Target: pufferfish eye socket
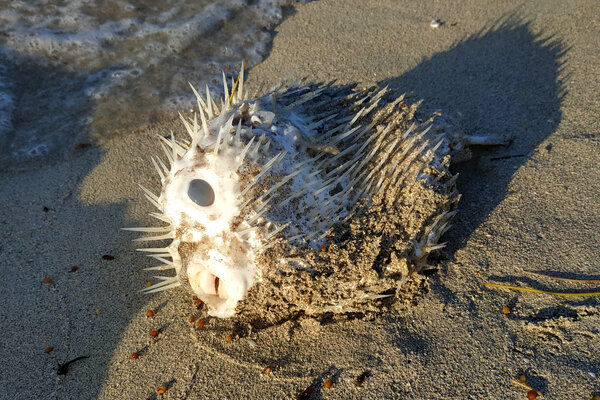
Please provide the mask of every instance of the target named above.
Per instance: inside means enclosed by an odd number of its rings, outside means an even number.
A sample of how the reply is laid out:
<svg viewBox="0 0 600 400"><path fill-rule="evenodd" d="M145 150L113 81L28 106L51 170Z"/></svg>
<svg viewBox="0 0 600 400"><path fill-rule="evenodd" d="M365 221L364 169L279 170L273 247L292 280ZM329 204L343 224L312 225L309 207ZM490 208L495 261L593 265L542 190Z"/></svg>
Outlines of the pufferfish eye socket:
<svg viewBox="0 0 600 400"><path fill-rule="evenodd" d="M200 179L195 179L190 182L189 187L187 193L190 199L194 202L200 206L205 207L211 206L214 202L215 198L215 194L213 189L209 183L204 180Z"/></svg>

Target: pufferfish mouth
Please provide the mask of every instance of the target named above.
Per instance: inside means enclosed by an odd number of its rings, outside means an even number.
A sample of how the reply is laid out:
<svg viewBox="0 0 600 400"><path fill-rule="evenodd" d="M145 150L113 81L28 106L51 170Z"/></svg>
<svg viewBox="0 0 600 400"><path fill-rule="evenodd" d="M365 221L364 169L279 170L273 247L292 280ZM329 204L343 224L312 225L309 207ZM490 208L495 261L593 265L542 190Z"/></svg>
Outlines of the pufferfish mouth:
<svg viewBox="0 0 600 400"><path fill-rule="evenodd" d="M235 285L230 284L208 271L207 269L198 273L197 274L196 280L199 287L202 292L207 295L217 296L222 299L235 298L239 296L239 293L235 293Z"/></svg>
<svg viewBox="0 0 600 400"><path fill-rule="evenodd" d="M222 265L217 267L218 272L209 267L195 265L197 266L188 266L188 281L193 291L209 308L211 315L219 317L228 317L235 314L235 309L239 301L243 299L252 282L250 282L244 277L234 273L234 272Z"/></svg>

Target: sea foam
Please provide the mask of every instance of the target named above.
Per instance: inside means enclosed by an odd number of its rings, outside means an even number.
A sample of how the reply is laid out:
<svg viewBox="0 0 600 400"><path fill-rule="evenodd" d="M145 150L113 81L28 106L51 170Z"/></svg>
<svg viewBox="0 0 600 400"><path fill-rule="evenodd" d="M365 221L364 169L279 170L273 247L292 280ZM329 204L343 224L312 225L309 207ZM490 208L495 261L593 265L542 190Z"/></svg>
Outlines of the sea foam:
<svg viewBox="0 0 600 400"><path fill-rule="evenodd" d="M241 60L247 60L250 66L262 61L271 38L271 30L282 18L283 0L164 1L151 4L140 1L111 0L107 2L69 1L12 2L0 6L0 145L0 166L4 169L10 166L30 164L33 159L61 159L70 155L79 144L103 139L116 134L121 134L191 105L188 82L202 88L207 84L212 90L220 86L221 71L233 71Z"/></svg>

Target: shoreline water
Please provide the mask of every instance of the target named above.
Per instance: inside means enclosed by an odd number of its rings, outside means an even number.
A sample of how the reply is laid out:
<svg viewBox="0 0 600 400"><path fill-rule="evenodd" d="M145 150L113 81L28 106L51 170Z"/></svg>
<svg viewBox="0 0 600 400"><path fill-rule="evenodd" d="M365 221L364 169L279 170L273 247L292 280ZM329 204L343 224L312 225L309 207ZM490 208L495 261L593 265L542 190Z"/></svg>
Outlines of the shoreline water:
<svg viewBox="0 0 600 400"><path fill-rule="evenodd" d="M111 137L123 135L132 130L152 124L195 105L195 99L189 88L189 81L202 93L208 85L213 91L222 87L221 76L234 77L244 59L251 67L262 61L267 54L273 27L282 20L283 0L265 0L254 2L232 0L200 1L189 4L175 0L154 5L110 0L110 7L75 1L67 3L49 2L0 6L0 22L2 26L0 43L0 169L14 171L28 170L76 157L82 147L102 144Z"/></svg>
<svg viewBox="0 0 600 400"><path fill-rule="evenodd" d="M427 278L429 290L405 313L322 324L312 319L300 319L257 332L257 344L226 331L211 330L211 320L195 308L190 295L180 288L149 297L137 293L152 276L141 269L148 265L120 227L149 222L148 208L136 184L157 185L149 156L160 151L154 135L181 128L175 116L83 150L78 157L36 170L3 176L0 180L0 220L6 229L0 249L3 335L0 398L114 399L165 398L295 398L313 388L304 398L342 399L361 398L472 398L525 399L527 391L510 382L525 374L528 383L549 399L586 398L600 394L600 343L598 298L566 298L493 290L481 286L487 280L565 291L583 288L574 284L534 278L523 271L532 270L567 277L597 277L600 207L597 194L600 122L595 116L599 106L600 82L592 80L600 55L592 51L600 36L587 26L588 16L598 14L600 6L592 0L574 6L560 1L537 3L474 1L450 5L434 2L405 5L392 0L359 3L323 0L296 6L276 29L269 57L249 71L250 90L264 79L274 83L292 71L321 79L387 85L397 94L407 91L427 109L438 109L454 118L468 133L513 134L512 145L480 153L471 161L454 167L463 196L437 273ZM91 356L72 364L66 376L56 376L57 365L80 356ZM190 317L206 321L203 329L189 322ZM437 18L445 23L435 30L428 23ZM167 386L165 395L156 395L155 387ZM253 345L265 351L257 358ZM154 317L146 317L146 309L154 309ZM330 389L323 387L326 380L334 382Z"/></svg>

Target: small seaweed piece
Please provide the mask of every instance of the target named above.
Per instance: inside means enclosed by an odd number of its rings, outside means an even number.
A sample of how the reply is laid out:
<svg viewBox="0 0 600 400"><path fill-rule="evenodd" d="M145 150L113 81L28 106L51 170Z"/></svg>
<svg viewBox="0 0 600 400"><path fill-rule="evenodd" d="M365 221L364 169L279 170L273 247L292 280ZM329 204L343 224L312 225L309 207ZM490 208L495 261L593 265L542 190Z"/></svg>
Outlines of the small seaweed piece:
<svg viewBox="0 0 600 400"><path fill-rule="evenodd" d="M297 397L298 400L306 400L310 398L313 393L314 393L315 389L314 385L310 384L305 390L300 393Z"/></svg>
<svg viewBox="0 0 600 400"><path fill-rule="evenodd" d="M578 283L591 284L600 284L600 279L584 279L566 278L553 276L540 273L532 271L525 271L525 272L538 276L556 280L559 281Z"/></svg>
<svg viewBox="0 0 600 400"><path fill-rule="evenodd" d="M238 85L240 81L240 77L242 77L244 72L244 70L247 64L247 61L244 61L243 63L241 72L239 73L237 78L233 86L231 94L229 98L229 104L230 106L232 102L236 91L238 87Z"/></svg>
<svg viewBox="0 0 600 400"><path fill-rule="evenodd" d="M541 392L533 388L527 384L525 380L518 379L512 378L511 381L512 383L529 391L528 394L528 397L530 392L535 392L536 396L542 396Z"/></svg>
<svg viewBox="0 0 600 400"><path fill-rule="evenodd" d="M582 293L574 292L556 292L538 289L527 287L523 287L512 285L503 284L488 282L484 282L483 285L489 287L493 287L514 290L545 294L564 297L585 297L600 296L600 292L580 292Z"/></svg>
<svg viewBox="0 0 600 400"><path fill-rule="evenodd" d="M88 356L80 356L76 358L66 362L62 364L58 364L58 368L57 373L59 375L66 375L68 372L70 364L82 359L86 359L90 357Z"/></svg>
<svg viewBox="0 0 600 400"><path fill-rule="evenodd" d="M355 386L358 387L362 386L362 385L366 379L372 376L372 375L371 371L367 370L366 370L357 377L354 382Z"/></svg>

